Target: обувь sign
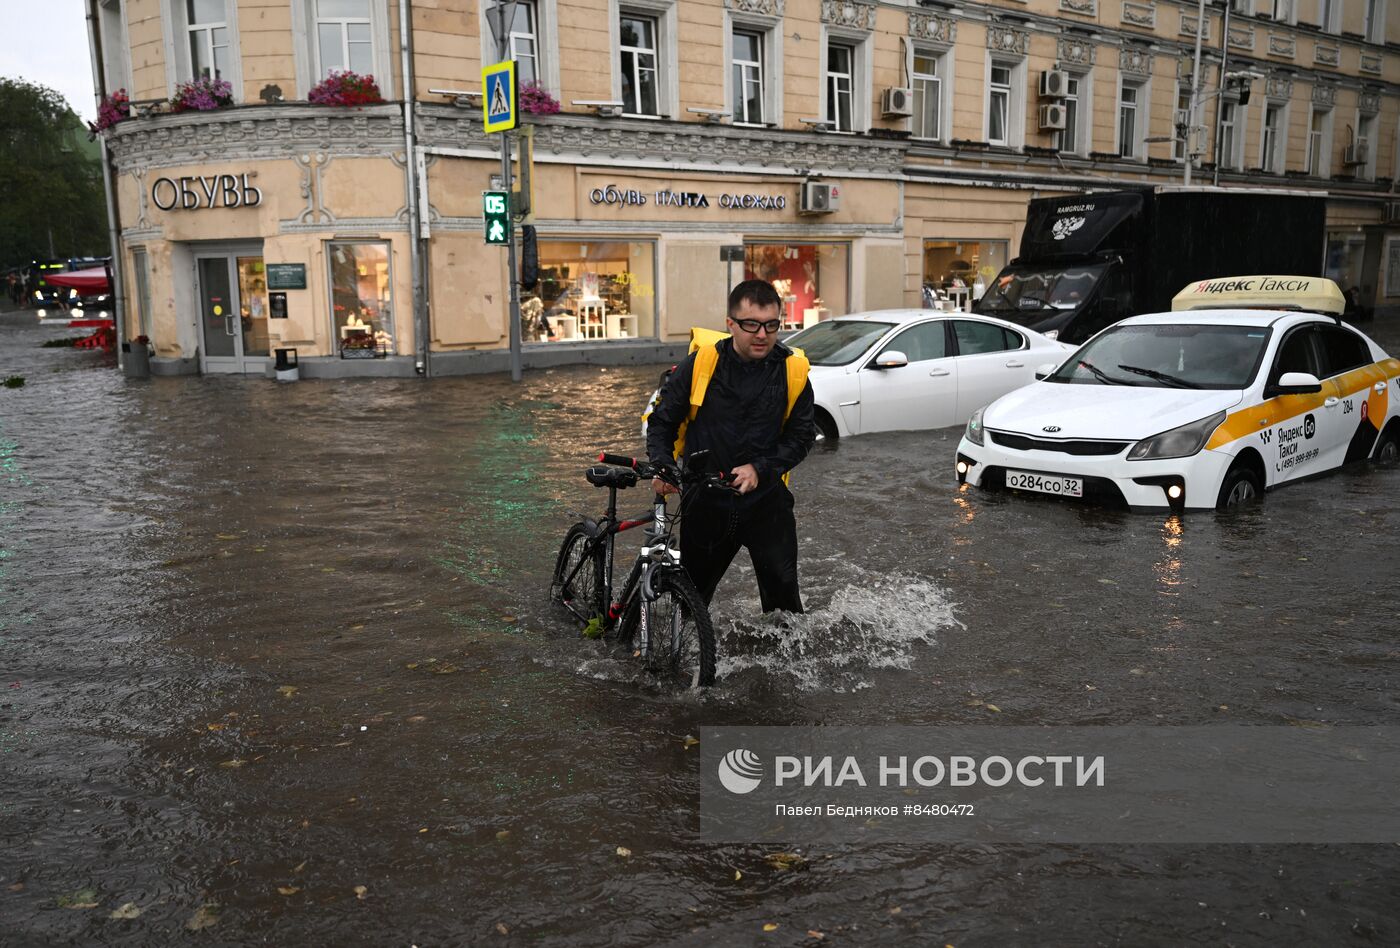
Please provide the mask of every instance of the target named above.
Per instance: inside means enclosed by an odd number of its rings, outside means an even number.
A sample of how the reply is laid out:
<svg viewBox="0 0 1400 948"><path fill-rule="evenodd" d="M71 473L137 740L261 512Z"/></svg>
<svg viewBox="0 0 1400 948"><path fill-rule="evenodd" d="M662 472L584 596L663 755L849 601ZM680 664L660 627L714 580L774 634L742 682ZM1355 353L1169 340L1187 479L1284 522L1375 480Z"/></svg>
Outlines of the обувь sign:
<svg viewBox="0 0 1400 948"><path fill-rule="evenodd" d="M245 173L240 176L229 174L202 176L182 176L177 179L161 177L154 182L151 189L152 200L159 209L167 211L177 209L188 210L219 207L230 208L259 206L262 196L260 189L250 183L251 173Z"/></svg>

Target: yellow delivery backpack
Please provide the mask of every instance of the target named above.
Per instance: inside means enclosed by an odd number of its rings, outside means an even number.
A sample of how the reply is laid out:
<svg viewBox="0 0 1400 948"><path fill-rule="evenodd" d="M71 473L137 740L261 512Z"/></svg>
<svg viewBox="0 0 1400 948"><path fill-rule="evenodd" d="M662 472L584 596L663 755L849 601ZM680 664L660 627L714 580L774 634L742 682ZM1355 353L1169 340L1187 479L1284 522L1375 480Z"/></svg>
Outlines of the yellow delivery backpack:
<svg viewBox="0 0 1400 948"><path fill-rule="evenodd" d="M729 337L729 333L698 327L692 327L689 351L696 356L693 371L690 392L690 407L687 419L680 424L673 454L679 460L684 448L686 427L696 416L702 404L708 386L718 365L719 353L716 347L719 342ZM792 348L792 354L786 360L787 401L784 418L786 422L806 384L811 364L801 349ZM653 400L642 417L647 420L654 406ZM789 472L782 475L783 483L788 484Z"/></svg>

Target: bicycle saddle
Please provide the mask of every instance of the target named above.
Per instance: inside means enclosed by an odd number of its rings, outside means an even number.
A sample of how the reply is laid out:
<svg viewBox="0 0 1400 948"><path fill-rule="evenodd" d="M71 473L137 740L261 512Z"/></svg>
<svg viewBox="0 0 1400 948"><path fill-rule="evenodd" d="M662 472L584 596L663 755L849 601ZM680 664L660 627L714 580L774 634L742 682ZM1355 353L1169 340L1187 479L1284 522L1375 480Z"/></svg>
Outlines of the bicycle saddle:
<svg viewBox="0 0 1400 948"><path fill-rule="evenodd" d="M635 471L623 468L606 466L593 466L586 471L586 479L595 486L623 489L637 485L638 477Z"/></svg>

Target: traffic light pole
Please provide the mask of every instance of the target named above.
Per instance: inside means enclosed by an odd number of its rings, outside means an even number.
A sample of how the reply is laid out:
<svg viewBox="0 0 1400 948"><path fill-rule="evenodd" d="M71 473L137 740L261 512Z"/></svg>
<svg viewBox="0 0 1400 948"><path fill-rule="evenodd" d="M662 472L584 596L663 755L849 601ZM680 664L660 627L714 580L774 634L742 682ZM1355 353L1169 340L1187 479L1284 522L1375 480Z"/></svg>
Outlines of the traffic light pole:
<svg viewBox="0 0 1400 948"><path fill-rule="evenodd" d="M507 205L510 223L507 245L509 297L508 314L511 380L515 382L522 381L522 337L520 321L520 305L514 218L515 208L510 206L508 196ZM512 193L511 132L501 132L502 163L502 186L507 195Z"/></svg>

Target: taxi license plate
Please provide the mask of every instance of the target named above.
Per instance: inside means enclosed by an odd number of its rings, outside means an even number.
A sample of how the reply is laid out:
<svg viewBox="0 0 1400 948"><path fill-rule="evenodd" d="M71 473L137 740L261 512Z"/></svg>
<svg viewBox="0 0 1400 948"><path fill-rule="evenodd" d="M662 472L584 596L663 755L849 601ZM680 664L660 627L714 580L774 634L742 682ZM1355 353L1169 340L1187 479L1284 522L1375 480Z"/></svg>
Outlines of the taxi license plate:
<svg viewBox="0 0 1400 948"><path fill-rule="evenodd" d="M1006 487L1036 491L1059 496L1082 497L1083 491L1083 479L1063 476L1050 476L1029 472L1009 470L1006 473Z"/></svg>

